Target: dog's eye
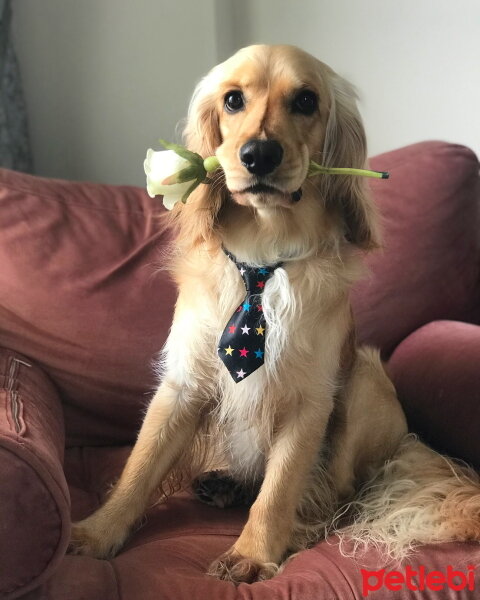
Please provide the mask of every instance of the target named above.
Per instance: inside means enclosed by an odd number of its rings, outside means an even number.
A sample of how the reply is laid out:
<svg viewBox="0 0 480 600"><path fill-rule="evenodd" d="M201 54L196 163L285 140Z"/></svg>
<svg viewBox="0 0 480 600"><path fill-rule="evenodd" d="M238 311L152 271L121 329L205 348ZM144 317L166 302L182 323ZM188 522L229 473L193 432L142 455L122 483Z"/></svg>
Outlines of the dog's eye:
<svg viewBox="0 0 480 600"><path fill-rule="evenodd" d="M306 115L312 115L318 107L318 100L317 96L314 92L307 90L302 90L295 96L292 105L292 112L301 114Z"/></svg>
<svg viewBox="0 0 480 600"><path fill-rule="evenodd" d="M238 91L229 91L224 98L224 105L226 110L231 113L236 112L244 108L244 99L242 93Z"/></svg>

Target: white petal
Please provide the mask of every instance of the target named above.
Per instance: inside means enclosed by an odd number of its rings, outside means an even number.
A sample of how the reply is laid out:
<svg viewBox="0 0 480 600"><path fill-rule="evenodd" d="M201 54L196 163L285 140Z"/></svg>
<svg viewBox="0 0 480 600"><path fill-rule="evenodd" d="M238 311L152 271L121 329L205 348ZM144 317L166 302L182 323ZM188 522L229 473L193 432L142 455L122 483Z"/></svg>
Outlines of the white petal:
<svg viewBox="0 0 480 600"><path fill-rule="evenodd" d="M168 192L170 193L164 195L162 200L164 205L168 210L172 209L174 205L182 199L183 193L179 194L175 193L172 193Z"/></svg>
<svg viewBox="0 0 480 600"><path fill-rule="evenodd" d="M175 188L175 193L183 194L188 189L189 183L175 184L171 186L162 185L162 181L169 176L190 165L189 161L181 157L171 150L156 152L148 148L144 165L144 170L147 176L147 191L150 197L171 192ZM176 190L181 185L181 193Z"/></svg>
<svg viewBox="0 0 480 600"><path fill-rule="evenodd" d="M144 170L147 176L147 191L151 199L158 195L172 194L181 198L192 183L186 182L170 185L163 185L162 182L165 178L177 172L191 163L179 156L171 150L156 152L151 149L148 149L144 165Z"/></svg>
<svg viewBox="0 0 480 600"><path fill-rule="evenodd" d="M161 181L167 177L179 171L190 164L190 162L176 154L173 150L169 150L156 152L151 149L148 149L144 165L145 173L153 179Z"/></svg>
<svg viewBox="0 0 480 600"><path fill-rule="evenodd" d="M191 182L185 182L177 184L169 185L162 185L156 182L149 181L147 176L147 191L150 197L152 198L158 195L168 195L182 197L184 193L188 190L191 185Z"/></svg>

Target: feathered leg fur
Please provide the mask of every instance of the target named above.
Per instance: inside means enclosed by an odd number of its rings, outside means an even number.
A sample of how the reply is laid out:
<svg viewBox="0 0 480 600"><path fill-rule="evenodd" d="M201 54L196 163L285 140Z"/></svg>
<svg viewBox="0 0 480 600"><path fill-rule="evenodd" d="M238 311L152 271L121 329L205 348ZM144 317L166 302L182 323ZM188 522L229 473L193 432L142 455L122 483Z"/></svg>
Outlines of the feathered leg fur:
<svg viewBox="0 0 480 600"><path fill-rule="evenodd" d="M319 463L298 511L298 521L291 547L295 549L306 547L326 534L335 533L339 536L341 552L359 558L372 546L376 546L387 559L403 560L420 544L456 541L480 540L480 478L473 469L443 456L428 447L407 431L405 420L393 388L382 367L377 352L365 348L359 350L350 378L346 385L337 424L332 430L330 455L323 469ZM335 489L336 495L332 497L330 489Z"/></svg>

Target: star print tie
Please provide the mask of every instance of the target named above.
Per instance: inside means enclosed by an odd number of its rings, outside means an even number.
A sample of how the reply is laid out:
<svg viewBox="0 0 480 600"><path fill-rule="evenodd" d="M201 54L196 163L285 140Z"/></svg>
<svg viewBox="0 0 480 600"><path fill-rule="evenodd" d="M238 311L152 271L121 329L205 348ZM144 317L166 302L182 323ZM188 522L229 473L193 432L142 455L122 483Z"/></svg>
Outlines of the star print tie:
<svg viewBox="0 0 480 600"><path fill-rule="evenodd" d="M234 256L226 250L224 250L227 255L237 267L246 287L246 296L229 321L220 339L218 354L235 382L241 381L257 369L264 363L266 323L263 313L262 299L265 283L281 263L264 267L252 267L245 263L238 262Z"/></svg>

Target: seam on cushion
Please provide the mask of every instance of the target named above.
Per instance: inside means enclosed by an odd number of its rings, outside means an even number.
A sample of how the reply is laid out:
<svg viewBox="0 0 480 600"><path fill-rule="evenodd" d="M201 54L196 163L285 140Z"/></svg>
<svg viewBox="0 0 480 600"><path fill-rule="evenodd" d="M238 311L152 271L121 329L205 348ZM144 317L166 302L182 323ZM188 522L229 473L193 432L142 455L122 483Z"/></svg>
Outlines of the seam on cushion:
<svg viewBox="0 0 480 600"><path fill-rule="evenodd" d="M7 365L4 376L5 380L3 389L6 393L6 407L7 420L9 420L10 428L19 438L23 438L27 430L26 422L23 417L23 405L22 396L19 392L18 378L20 366L22 365L31 369L32 365L25 360L22 360L13 355L8 358Z"/></svg>
<svg viewBox="0 0 480 600"><path fill-rule="evenodd" d="M11 191L23 193L36 197L55 201L64 205L68 205L77 206L94 210L107 212L111 212L119 214L135 214L144 215L149 214L139 209L125 210L120 210L113 208L91 205L93 204L84 203L63 199L58 195L41 193L35 192L28 188L24 189L22 187L14 186L0 182L0 189L5 188Z"/></svg>
<svg viewBox="0 0 480 600"><path fill-rule="evenodd" d="M187 533L165 537L158 538L147 542L141 543L136 545L128 546L125 551L127 552L132 551L140 547L144 547L164 541L175 540L200 536L201 537L208 536L221 537L238 538L241 532L239 533L211 533L193 532L191 533Z"/></svg>
<svg viewBox="0 0 480 600"><path fill-rule="evenodd" d="M6 419L6 422L11 433L15 433L15 430L12 422L11 421L9 406L8 395L8 391L3 388L0 390L4 396L4 404L3 402Z"/></svg>
<svg viewBox="0 0 480 600"><path fill-rule="evenodd" d="M81 478L82 484L81 489L95 496L95 500L98 508L104 500L104 493L92 486L92 480L93 482L91 467L91 461L87 457L86 446L80 446L79 449L80 455L81 475L80 480Z"/></svg>
<svg viewBox="0 0 480 600"><path fill-rule="evenodd" d="M239 537L243 528L240 528L240 531L236 533L212 532L205 532L194 530L188 531L177 535L173 535L159 538L150 542L146 542L145 545L156 542L160 541L173 540L187 537L206 536Z"/></svg>
<svg viewBox="0 0 480 600"><path fill-rule="evenodd" d="M348 586L348 587L351 592L352 596L352 600L355 600L357 596L348 579L341 568L327 555L321 555L321 556L334 566L335 570L339 572L341 576Z"/></svg>
<svg viewBox="0 0 480 600"><path fill-rule="evenodd" d="M102 503L102 495L100 491L92 487L92 483L93 479L92 477L91 462L87 457L87 450L85 446L80 447L81 459L81 464L82 472L81 474L83 482L83 487L89 494L94 494L97 504L97 509Z"/></svg>
<svg viewBox="0 0 480 600"><path fill-rule="evenodd" d="M40 576L46 570L50 563L52 558L55 554L62 536L62 528L63 522L57 503L50 490L41 476L23 457L15 453L10 448L2 447L12 454L13 454L19 459L28 467L28 469L34 472L44 489L47 491L48 495L53 503L55 512L57 516L59 524L55 528L57 541L55 545L52 545L52 550L51 552L47 549L48 558L43 567L32 576L31 574L26 580L16 584L15 586L7 590L2 591L2 594L9 594L27 585L36 578Z"/></svg>
<svg viewBox="0 0 480 600"><path fill-rule="evenodd" d="M121 592L119 579L117 571L112 560L108 560L107 562L109 565L113 574L113 578L115 582L115 585L117 593L117 600L121 600L122 596Z"/></svg>
<svg viewBox="0 0 480 600"><path fill-rule="evenodd" d="M17 391L13 391L11 392L7 392L7 396L9 396L10 400L10 409L12 417L14 424L16 434L20 437L24 437L27 429L26 427L26 423L23 417L23 409L24 405L21 397Z"/></svg>

